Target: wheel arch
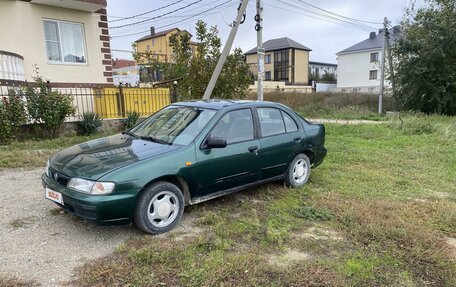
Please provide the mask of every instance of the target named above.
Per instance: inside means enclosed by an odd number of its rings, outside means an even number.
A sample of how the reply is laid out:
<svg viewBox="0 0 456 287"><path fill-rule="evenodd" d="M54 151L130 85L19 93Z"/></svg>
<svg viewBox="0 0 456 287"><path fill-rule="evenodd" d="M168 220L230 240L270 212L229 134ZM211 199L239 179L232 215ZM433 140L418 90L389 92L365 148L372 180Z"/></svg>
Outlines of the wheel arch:
<svg viewBox="0 0 456 287"><path fill-rule="evenodd" d="M315 161L315 154L312 150L308 149L305 149L300 152L304 154L309 158L311 165L313 165Z"/></svg>
<svg viewBox="0 0 456 287"><path fill-rule="evenodd" d="M152 180L145 185L141 190L139 194L140 194L150 186L158 182L168 182L173 184L177 186L182 192L184 197L184 201L185 205L189 205L190 203L191 196L190 195L190 190L189 186L185 180L181 177L174 175L165 175L160 177L159 177Z"/></svg>

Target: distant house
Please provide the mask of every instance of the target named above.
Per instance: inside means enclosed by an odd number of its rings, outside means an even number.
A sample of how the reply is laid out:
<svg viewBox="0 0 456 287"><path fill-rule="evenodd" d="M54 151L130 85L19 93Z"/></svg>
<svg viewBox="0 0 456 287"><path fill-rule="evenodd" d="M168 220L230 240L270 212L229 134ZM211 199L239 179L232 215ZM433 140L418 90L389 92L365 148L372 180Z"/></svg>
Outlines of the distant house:
<svg viewBox="0 0 456 287"><path fill-rule="evenodd" d="M368 92L375 93L379 92L380 82L380 73L384 35L384 30L380 29L378 33L374 32L370 33L369 38L348 48L337 53L338 59L337 90L343 92ZM391 30L392 39L398 32L400 28L396 27Z"/></svg>
<svg viewBox="0 0 456 287"><path fill-rule="evenodd" d="M320 77L326 74L330 74L336 76L337 76L337 64L329 63L317 62L313 61L309 61L309 73L316 75Z"/></svg>
<svg viewBox="0 0 456 287"><path fill-rule="evenodd" d="M54 83L98 83L105 84L113 82L110 44L106 12L107 0L23 0L0 1L0 62L0 80L33 81L34 64L38 67L41 75L46 79Z"/></svg>
<svg viewBox="0 0 456 287"><path fill-rule="evenodd" d="M286 38L271 39L262 44L265 50L265 81L282 81L291 84L308 84L309 70L309 54L311 49L289 38L285 37ZM258 61L257 48L253 48L245 53L247 65L249 64L251 72L256 76L258 73Z"/></svg>
<svg viewBox="0 0 456 287"><path fill-rule="evenodd" d="M170 37L175 34L181 32L188 33L191 37L191 34L185 30L181 30L177 28L174 28L158 32L156 32L154 27L150 27L150 34L143 37L135 41L136 47L136 52L140 53L144 53L148 52L156 56L156 60L163 62L173 62L173 53L172 48L170 45ZM190 42L190 46L193 54L195 54L198 43L194 42Z"/></svg>

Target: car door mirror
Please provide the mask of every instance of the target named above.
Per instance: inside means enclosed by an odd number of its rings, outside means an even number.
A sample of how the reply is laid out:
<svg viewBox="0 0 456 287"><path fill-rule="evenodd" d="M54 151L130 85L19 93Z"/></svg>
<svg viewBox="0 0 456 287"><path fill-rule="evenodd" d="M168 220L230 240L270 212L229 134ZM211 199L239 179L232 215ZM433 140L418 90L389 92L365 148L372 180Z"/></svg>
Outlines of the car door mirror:
<svg viewBox="0 0 456 287"><path fill-rule="evenodd" d="M225 148L227 145L226 139L217 137L208 137L204 146L204 148Z"/></svg>

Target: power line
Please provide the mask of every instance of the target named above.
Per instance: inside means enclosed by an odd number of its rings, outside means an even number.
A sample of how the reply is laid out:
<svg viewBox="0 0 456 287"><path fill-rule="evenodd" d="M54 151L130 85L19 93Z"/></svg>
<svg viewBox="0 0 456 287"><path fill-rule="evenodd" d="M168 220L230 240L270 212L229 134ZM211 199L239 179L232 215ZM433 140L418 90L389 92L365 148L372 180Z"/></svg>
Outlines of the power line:
<svg viewBox="0 0 456 287"><path fill-rule="evenodd" d="M192 1L189 5L188 3L187 5L174 10L157 16L147 19L131 23L121 25L112 27L109 29L116 29L124 27L131 26L151 21L155 19L161 18L161 17L169 15L182 10L203 1L204 0L198 0L193 2Z"/></svg>
<svg viewBox="0 0 456 287"><path fill-rule="evenodd" d="M201 12L193 15L187 18L171 23L157 27L155 28L158 29L159 29L174 25L185 21L204 14L217 8L233 1L234 0L229 0L220 4L208 9ZM112 36L112 38L117 38L135 35L143 34L149 32L149 30L145 30L147 31L143 31L134 33L126 34L122 35Z"/></svg>
<svg viewBox="0 0 456 287"><path fill-rule="evenodd" d="M293 9L292 10L281 7L276 6L269 3L267 5L274 8L281 9L293 13L309 17L320 20L337 24L354 28L359 28L365 30L370 30L368 31L376 30L376 28L368 26L364 24L351 22L346 20L335 17L311 10L307 8L300 6L295 5L291 3L282 0L277 1L292 7L300 10Z"/></svg>
<svg viewBox="0 0 456 287"><path fill-rule="evenodd" d="M357 19L341 15L319 7L302 0L296 0L308 6L312 7L316 9L327 13L330 14L350 20L372 24L383 25L383 23L379 22L374 22Z"/></svg>
<svg viewBox="0 0 456 287"><path fill-rule="evenodd" d="M185 0L178 0L178 1L171 3L153 10L142 13L136 15L125 17L120 17L120 19L112 20L107 22L115 22L122 21L139 17L145 15L161 10L172 6L184 1Z"/></svg>
<svg viewBox="0 0 456 287"><path fill-rule="evenodd" d="M202 11L201 7L206 8L210 5L209 7L218 3L223 0L215 0L217 1L212 1L206 4L202 4L201 6L187 9L181 14L169 15L153 21L154 27L162 24L169 23L170 19L176 19L177 20L190 17L199 12ZM151 23L144 23L136 26L124 27L114 31L119 32L118 35L128 34L131 33L135 33L139 30L140 31L144 29L148 29L150 24ZM221 12L228 11L233 5L232 3L227 5L222 5L219 9L214 11ZM113 31L111 31L112 36L117 36ZM206 13L206 15L215 14L217 13ZM191 11L195 11L196 12L188 13ZM122 32L119 31L122 30Z"/></svg>
<svg viewBox="0 0 456 287"><path fill-rule="evenodd" d="M355 22L341 18L342 17L346 17L330 12L331 13L338 16L334 16L318 11L315 10L317 9L308 8L300 6L294 4L279 0L279 2L281 2L287 4L296 8L305 10L309 13L317 15L326 19L331 19L336 21L343 22L349 24L358 26L372 30L372 29L376 30L376 28L361 23ZM316 6L314 6L321 10L325 10L320 8ZM300 0L296 0L301 2L303 2Z"/></svg>

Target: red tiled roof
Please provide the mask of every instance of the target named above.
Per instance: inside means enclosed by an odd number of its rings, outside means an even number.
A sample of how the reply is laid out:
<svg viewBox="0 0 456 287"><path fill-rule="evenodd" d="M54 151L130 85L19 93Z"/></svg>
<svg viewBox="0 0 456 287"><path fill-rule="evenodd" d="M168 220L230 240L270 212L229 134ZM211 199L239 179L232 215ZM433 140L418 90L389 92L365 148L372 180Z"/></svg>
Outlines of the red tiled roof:
<svg viewBox="0 0 456 287"><path fill-rule="evenodd" d="M136 66L136 62L133 60L117 59L113 59L112 62L113 63L112 65L113 69L123 68L132 66Z"/></svg>

